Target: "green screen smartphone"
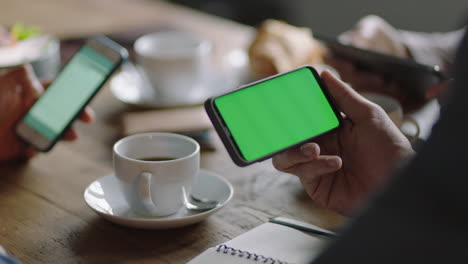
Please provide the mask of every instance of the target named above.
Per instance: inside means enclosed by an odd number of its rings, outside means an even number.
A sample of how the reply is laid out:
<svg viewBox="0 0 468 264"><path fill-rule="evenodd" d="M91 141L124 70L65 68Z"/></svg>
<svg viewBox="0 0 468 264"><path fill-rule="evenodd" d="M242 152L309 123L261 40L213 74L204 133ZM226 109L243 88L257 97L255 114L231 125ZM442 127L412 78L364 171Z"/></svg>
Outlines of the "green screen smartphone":
<svg viewBox="0 0 468 264"><path fill-rule="evenodd" d="M310 65L300 68L246 85L235 91L219 96L209 98L205 103L205 109L228 152L235 163L240 166L245 166L269 158L278 153L298 146L319 136L334 130L341 126L342 118L318 73Z"/></svg>
<svg viewBox="0 0 468 264"><path fill-rule="evenodd" d="M67 129L106 81L128 55L127 51L122 47L104 36L98 36L95 38L89 39L71 59L62 70L54 81L35 104L31 108L17 125L16 130L18 136L38 150L43 151L49 151Z"/></svg>

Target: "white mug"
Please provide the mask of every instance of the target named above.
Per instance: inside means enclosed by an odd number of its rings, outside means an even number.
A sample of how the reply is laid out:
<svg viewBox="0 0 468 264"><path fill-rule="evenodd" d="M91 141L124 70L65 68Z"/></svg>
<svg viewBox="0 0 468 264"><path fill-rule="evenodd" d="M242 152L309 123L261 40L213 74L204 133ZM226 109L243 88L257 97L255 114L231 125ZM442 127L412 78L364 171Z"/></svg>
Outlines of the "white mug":
<svg viewBox="0 0 468 264"><path fill-rule="evenodd" d="M142 68L153 89L154 95L163 100L177 100L181 97L189 97L196 96L208 76L209 62L212 46L210 41L201 38L191 33L178 31L166 31L148 34L141 37L136 40L134 47L137 62Z"/></svg>
<svg viewBox="0 0 468 264"><path fill-rule="evenodd" d="M163 216L176 213L180 208L184 206L184 202L190 194L191 190L199 171L200 157L200 148L198 143L191 138L181 135L169 133L145 133L125 137L114 144L113 153L115 175L118 180L122 194L133 212L148 216Z"/></svg>

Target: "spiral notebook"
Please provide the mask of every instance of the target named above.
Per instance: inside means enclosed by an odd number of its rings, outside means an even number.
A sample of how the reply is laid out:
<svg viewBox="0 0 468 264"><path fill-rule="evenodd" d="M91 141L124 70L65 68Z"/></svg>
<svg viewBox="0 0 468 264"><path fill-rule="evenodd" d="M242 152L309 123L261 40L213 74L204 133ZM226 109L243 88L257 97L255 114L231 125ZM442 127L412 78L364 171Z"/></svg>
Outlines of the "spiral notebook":
<svg viewBox="0 0 468 264"><path fill-rule="evenodd" d="M189 262L188 264L209 264L213 263L234 264L264 263L273 264L279 264L292 263L296 264L309 263L317 256L334 235L334 233L316 226L287 218L279 217L261 225L235 238L222 244L209 248Z"/></svg>

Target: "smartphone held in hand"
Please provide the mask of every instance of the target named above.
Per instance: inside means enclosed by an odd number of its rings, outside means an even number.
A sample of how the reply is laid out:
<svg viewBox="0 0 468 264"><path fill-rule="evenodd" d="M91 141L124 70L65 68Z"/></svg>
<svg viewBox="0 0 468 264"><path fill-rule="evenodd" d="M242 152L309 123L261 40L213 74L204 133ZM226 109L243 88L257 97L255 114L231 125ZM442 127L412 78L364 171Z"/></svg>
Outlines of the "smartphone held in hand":
<svg viewBox="0 0 468 264"><path fill-rule="evenodd" d="M128 56L127 51L122 47L104 36L98 36L87 41L65 66L55 80L42 95L26 114L16 127L17 135L25 141L40 151L49 151L53 146L61 137L111 75Z"/></svg>
<svg viewBox="0 0 468 264"><path fill-rule="evenodd" d="M317 137L335 130L341 126L342 118L325 85L316 70L309 66L300 68L246 85L235 91L220 96L209 98L205 103L205 108L216 130L232 159L239 166L244 166L267 159L283 151L296 147Z"/></svg>

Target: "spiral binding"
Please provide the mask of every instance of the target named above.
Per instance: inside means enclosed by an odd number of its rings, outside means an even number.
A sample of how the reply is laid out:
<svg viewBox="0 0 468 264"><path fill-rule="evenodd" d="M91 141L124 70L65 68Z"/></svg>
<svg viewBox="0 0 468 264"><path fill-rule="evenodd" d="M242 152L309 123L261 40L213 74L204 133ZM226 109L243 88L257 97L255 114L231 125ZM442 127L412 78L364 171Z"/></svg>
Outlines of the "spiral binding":
<svg viewBox="0 0 468 264"><path fill-rule="evenodd" d="M224 254L228 254L233 256L237 256L241 258L243 258L250 259L254 261L258 261L259 263L272 264L287 264L287 262L276 260L270 257L266 257L262 255L257 254L246 251L235 249L231 247L222 244L217 246L216 251Z"/></svg>

